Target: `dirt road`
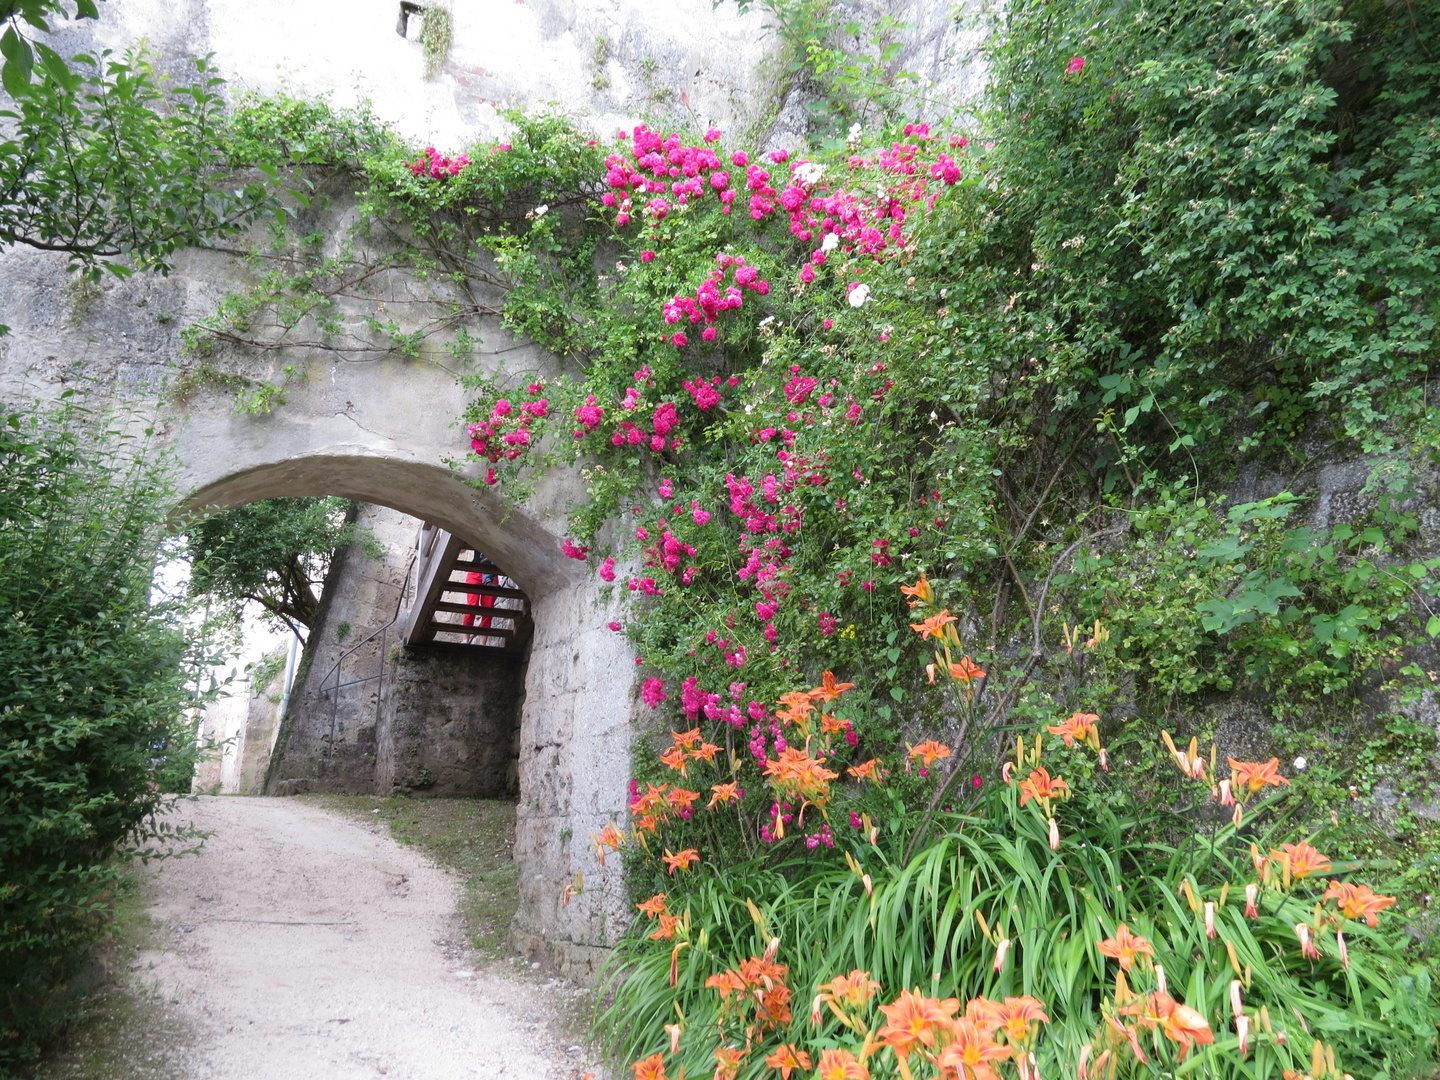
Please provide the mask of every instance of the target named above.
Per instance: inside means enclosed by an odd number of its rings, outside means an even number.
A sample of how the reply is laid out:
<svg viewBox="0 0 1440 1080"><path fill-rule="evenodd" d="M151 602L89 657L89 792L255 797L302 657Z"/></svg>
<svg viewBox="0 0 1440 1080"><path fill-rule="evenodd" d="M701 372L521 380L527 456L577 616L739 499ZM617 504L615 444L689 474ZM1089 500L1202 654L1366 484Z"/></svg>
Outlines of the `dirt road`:
<svg viewBox="0 0 1440 1080"><path fill-rule="evenodd" d="M394 842L383 829L288 799L212 797L182 804L179 813L212 834L200 854L166 860L157 878L149 914L162 928L163 947L140 955L134 977L153 985L190 1018L198 1039L182 1055L189 1080L367 1080L382 1075L396 1080L540 1079L575 1080L597 1070L556 1034L555 992L538 979L517 977L478 962L461 947L453 880L418 853Z"/></svg>

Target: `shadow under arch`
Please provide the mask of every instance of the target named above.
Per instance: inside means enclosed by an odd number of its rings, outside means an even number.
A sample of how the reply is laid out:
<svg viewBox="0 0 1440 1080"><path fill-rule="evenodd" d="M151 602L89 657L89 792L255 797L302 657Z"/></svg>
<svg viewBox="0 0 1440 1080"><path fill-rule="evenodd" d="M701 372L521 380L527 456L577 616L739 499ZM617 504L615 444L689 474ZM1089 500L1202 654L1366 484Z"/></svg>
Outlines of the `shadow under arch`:
<svg viewBox="0 0 1440 1080"><path fill-rule="evenodd" d="M388 507L445 529L481 550L532 597L540 597L560 587L576 584L582 575L577 564L561 555L561 539L522 509L509 509L498 499L477 491L446 466L363 453L321 453L248 467L194 487L177 509L177 516L235 507L263 499L302 496L339 496Z"/></svg>

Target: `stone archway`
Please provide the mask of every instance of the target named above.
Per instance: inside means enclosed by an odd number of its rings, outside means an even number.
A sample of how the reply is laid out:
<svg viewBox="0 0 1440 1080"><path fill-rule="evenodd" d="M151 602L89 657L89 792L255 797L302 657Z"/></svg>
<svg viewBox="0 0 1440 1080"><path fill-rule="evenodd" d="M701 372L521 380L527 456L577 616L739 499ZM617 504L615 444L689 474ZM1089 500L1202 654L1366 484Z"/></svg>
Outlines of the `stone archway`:
<svg viewBox="0 0 1440 1080"><path fill-rule="evenodd" d="M82 319L66 312L64 260L13 249L0 256L0 307L13 332L0 342L0 393L17 403L81 386L98 406L127 404L140 411L178 463L179 513L279 496L339 495L392 508L440 526L481 546L530 596L535 624L520 722L517 858L521 875L521 905L516 924L516 942L535 957L546 953L561 969L585 976L629 920L619 883L603 876L587 838L624 813L636 667L623 637L606 629L618 601L603 601L592 569L561 554L568 505L584 493L579 473L565 468L540 477L526 505L512 509L488 489L472 487L447 462L463 457L465 438L455 423L465 403L456 362L438 348L420 356L357 360L319 349L248 361L248 374L282 384L286 402L261 415L244 414L221 380L197 383L178 401L165 387L180 371L197 367L174 328L211 312L227 290L249 279L243 260L215 252L185 251L170 278L144 274L107 283ZM555 376L559 364L541 350L511 337L495 319L484 319L476 329L484 343L469 370L497 371L502 354L509 371ZM561 897L583 872L586 891L563 905Z"/></svg>
<svg viewBox="0 0 1440 1080"><path fill-rule="evenodd" d="M604 888L586 838L622 812L628 774L634 664L622 637L608 631L593 573L560 553L566 476L547 481L529 506L509 511L499 499L466 483L443 459L456 452L450 423L416 424L415 413L422 408L447 416L458 415L453 376L412 366L343 365L307 381L270 417L239 416L227 401L196 397L170 424L170 440L186 493L180 512L232 506L278 496L336 495L385 506L453 531L483 550L530 595L535 626L521 704L516 856L521 876L521 905L515 928L516 944L530 955L546 954L561 968L581 976L591 974L626 920L617 887ZM564 905L561 895L582 871L591 884L587 892Z"/></svg>

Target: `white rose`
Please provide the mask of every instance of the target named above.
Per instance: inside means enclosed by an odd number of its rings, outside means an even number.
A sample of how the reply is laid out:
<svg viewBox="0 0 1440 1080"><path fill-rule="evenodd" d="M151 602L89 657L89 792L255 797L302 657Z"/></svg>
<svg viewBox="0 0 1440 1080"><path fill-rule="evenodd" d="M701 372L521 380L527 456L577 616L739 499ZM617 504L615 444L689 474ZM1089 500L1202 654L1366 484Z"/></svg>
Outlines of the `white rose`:
<svg viewBox="0 0 1440 1080"><path fill-rule="evenodd" d="M837 233L831 232L826 234L821 243L821 251L828 252L835 250L839 244L839 238Z"/></svg>
<svg viewBox="0 0 1440 1080"><path fill-rule="evenodd" d="M870 296L870 287L866 284L862 283L854 288L850 293L848 299L850 306L857 309L863 306Z"/></svg>
<svg viewBox="0 0 1440 1080"><path fill-rule="evenodd" d="M534 209L534 213L536 217L544 215L548 210L548 204L542 204Z"/></svg>

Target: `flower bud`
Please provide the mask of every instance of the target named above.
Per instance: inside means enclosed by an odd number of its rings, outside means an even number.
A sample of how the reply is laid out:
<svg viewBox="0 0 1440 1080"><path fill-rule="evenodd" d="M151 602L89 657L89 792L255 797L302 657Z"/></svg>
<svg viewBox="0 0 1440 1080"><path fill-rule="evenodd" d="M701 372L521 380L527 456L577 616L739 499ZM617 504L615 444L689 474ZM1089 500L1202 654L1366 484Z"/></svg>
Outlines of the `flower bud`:
<svg viewBox="0 0 1440 1080"><path fill-rule="evenodd" d="M1259 914L1257 904L1259 889L1258 883L1250 883L1245 886L1246 904L1244 915L1247 918L1258 918Z"/></svg>
<svg viewBox="0 0 1440 1080"><path fill-rule="evenodd" d="M1217 935L1215 924L1215 902L1211 901L1207 901L1204 905L1204 923L1207 939L1214 939Z"/></svg>
<svg viewBox="0 0 1440 1080"><path fill-rule="evenodd" d="M1236 1031L1239 1038L1239 1049L1243 1059L1248 1055L1248 1043L1250 1031L1250 1018L1242 1014L1237 1016L1235 1022Z"/></svg>
<svg viewBox="0 0 1440 1080"><path fill-rule="evenodd" d="M1049 833L1049 845L1052 850L1058 850L1060 843L1060 839L1058 827L1056 820L1052 817L1048 821Z"/></svg>
<svg viewBox="0 0 1440 1080"><path fill-rule="evenodd" d="M993 967L994 972L998 974L1002 971L1006 956L1011 943L1010 939L1006 938L998 942L996 955Z"/></svg>

